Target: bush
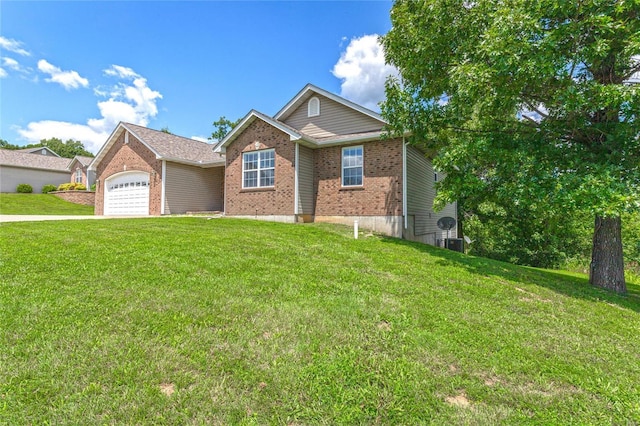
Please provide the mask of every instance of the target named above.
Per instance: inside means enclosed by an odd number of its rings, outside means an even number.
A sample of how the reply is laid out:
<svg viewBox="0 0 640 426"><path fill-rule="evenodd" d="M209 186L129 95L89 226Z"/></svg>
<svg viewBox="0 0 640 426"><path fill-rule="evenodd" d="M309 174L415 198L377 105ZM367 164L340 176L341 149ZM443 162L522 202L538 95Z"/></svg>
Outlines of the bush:
<svg viewBox="0 0 640 426"><path fill-rule="evenodd" d="M69 183L64 183L59 185L57 189L60 191L79 190L86 190L86 186L82 183L68 182Z"/></svg>
<svg viewBox="0 0 640 426"><path fill-rule="evenodd" d="M96 185L95 183L91 185L90 190L92 191L96 191Z"/></svg>
<svg viewBox="0 0 640 426"><path fill-rule="evenodd" d="M57 189L59 191L63 191L72 190L75 184L71 182L67 182L67 183L60 184Z"/></svg>
<svg viewBox="0 0 640 426"><path fill-rule="evenodd" d="M20 193L32 193L33 191L33 189L31 185L27 184L19 184L17 187L17 192Z"/></svg>
<svg viewBox="0 0 640 426"><path fill-rule="evenodd" d="M56 191L57 187L56 186L51 184L47 184L42 187L42 191L40 191L44 194L46 194L53 191Z"/></svg>

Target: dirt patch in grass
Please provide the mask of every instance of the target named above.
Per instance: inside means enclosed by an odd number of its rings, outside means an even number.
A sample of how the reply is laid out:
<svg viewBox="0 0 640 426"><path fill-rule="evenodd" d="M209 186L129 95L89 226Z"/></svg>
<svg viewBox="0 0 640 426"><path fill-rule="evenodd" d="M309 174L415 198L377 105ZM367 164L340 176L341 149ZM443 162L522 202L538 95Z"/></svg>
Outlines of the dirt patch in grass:
<svg viewBox="0 0 640 426"><path fill-rule="evenodd" d="M169 397L175 392L175 387L173 383L164 383L160 384L160 391L165 395Z"/></svg>
<svg viewBox="0 0 640 426"><path fill-rule="evenodd" d="M466 395L464 391L463 391L457 395L453 396L449 396L445 398L445 401L449 404L454 406L463 407L468 407L472 404L471 403Z"/></svg>

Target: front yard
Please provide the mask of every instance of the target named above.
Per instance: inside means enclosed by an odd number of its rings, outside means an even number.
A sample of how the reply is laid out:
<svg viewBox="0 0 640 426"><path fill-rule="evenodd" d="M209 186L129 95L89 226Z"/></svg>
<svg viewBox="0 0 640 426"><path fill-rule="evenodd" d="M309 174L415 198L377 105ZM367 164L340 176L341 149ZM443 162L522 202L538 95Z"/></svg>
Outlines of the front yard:
<svg viewBox="0 0 640 426"><path fill-rule="evenodd" d="M481 424L631 424L640 422L640 287L630 282L630 296L620 297L589 287L585 276L519 267L398 240L373 236L352 240L350 229L325 225L291 225L227 219L166 218L154 219L3 224L0 228L0 405L0 424Z"/></svg>
<svg viewBox="0 0 640 426"><path fill-rule="evenodd" d="M51 194L29 194L7 193L0 193L0 214L7 215L94 215L94 207L78 204L71 203L61 199Z"/></svg>

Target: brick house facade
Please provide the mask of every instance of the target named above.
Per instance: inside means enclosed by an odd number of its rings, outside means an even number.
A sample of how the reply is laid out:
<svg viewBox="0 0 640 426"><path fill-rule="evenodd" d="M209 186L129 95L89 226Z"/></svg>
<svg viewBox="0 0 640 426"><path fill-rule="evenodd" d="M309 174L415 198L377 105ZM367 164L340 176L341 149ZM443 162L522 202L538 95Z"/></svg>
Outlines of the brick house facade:
<svg viewBox="0 0 640 426"><path fill-rule="evenodd" d="M96 187L96 194L95 215L104 215L105 187L105 181L109 178L123 172L139 171L149 173L150 177L149 184L149 215L161 215L161 197L162 189L161 184L162 162L156 159L156 155L135 136L126 137L124 132L115 139L115 143L109 148L95 168L98 179Z"/></svg>
<svg viewBox="0 0 640 426"><path fill-rule="evenodd" d="M236 139L231 147L226 150L226 160L225 179L226 183L225 198L225 214L235 216L281 216L294 214L294 146L289 140L288 135L260 120L256 120ZM242 182L243 164L242 163L243 153L260 150L275 149L275 186L268 188L242 188Z"/></svg>
<svg viewBox="0 0 640 426"><path fill-rule="evenodd" d="M364 162L363 167L363 187L346 188L341 185L342 172L341 167L341 147L322 148L314 151L314 166L315 170L314 183L316 198L315 216L402 216L402 140L393 140L375 141L369 142L363 145Z"/></svg>
<svg viewBox="0 0 640 426"><path fill-rule="evenodd" d="M255 218L288 222L318 221L351 224L358 220L361 227L390 235L435 244L444 234L436 228L437 218L444 216L457 216L455 203L438 212L433 211L435 192L435 174L429 157L417 148L408 146L402 138L384 139L384 120L376 113L312 85L307 85L273 117L252 110L215 146L121 122L89 167L97 172L96 214L106 213L105 203L116 205L109 213L125 211L130 198L139 203L141 196L149 205L144 214L156 215L180 213L185 211L220 210L227 216ZM134 178L130 183L119 178L133 172ZM117 198L108 191L126 196ZM138 194L128 198L127 191Z"/></svg>

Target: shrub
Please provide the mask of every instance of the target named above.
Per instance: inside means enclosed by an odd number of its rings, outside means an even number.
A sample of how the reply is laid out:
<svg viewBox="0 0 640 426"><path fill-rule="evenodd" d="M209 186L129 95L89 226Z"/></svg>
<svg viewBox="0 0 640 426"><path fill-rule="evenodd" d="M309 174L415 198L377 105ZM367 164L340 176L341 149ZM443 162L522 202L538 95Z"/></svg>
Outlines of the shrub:
<svg viewBox="0 0 640 426"><path fill-rule="evenodd" d="M32 193L33 191L33 189L31 185L27 184L19 184L17 187L17 192L20 193Z"/></svg>
<svg viewBox="0 0 640 426"><path fill-rule="evenodd" d="M64 183L59 185L57 189L60 191L79 190L86 190L86 186L82 183L68 182L69 183Z"/></svg>
<svg viewBox="0 0 640 426"><path fill-rule="evenodd" d="M96 185L95 183L91 185L90 190L92 191L96 191Z"/></svg>
<svg viewBox="0 0 640 426"><path fill-rule="evenodd" d="M56 186L51 184L47 184L42 187L42 191L40 191L44 194L46 194L53 191L56 191L57 187Z"/></svg>
<svg viewBox="0 0 640 426"><path fill-rule="evenodd" d="M75 184L71 182L67 182L67 183L60 184L57 189L59 190L57 191L65 191L73 189L73 188Z"/></svg>

